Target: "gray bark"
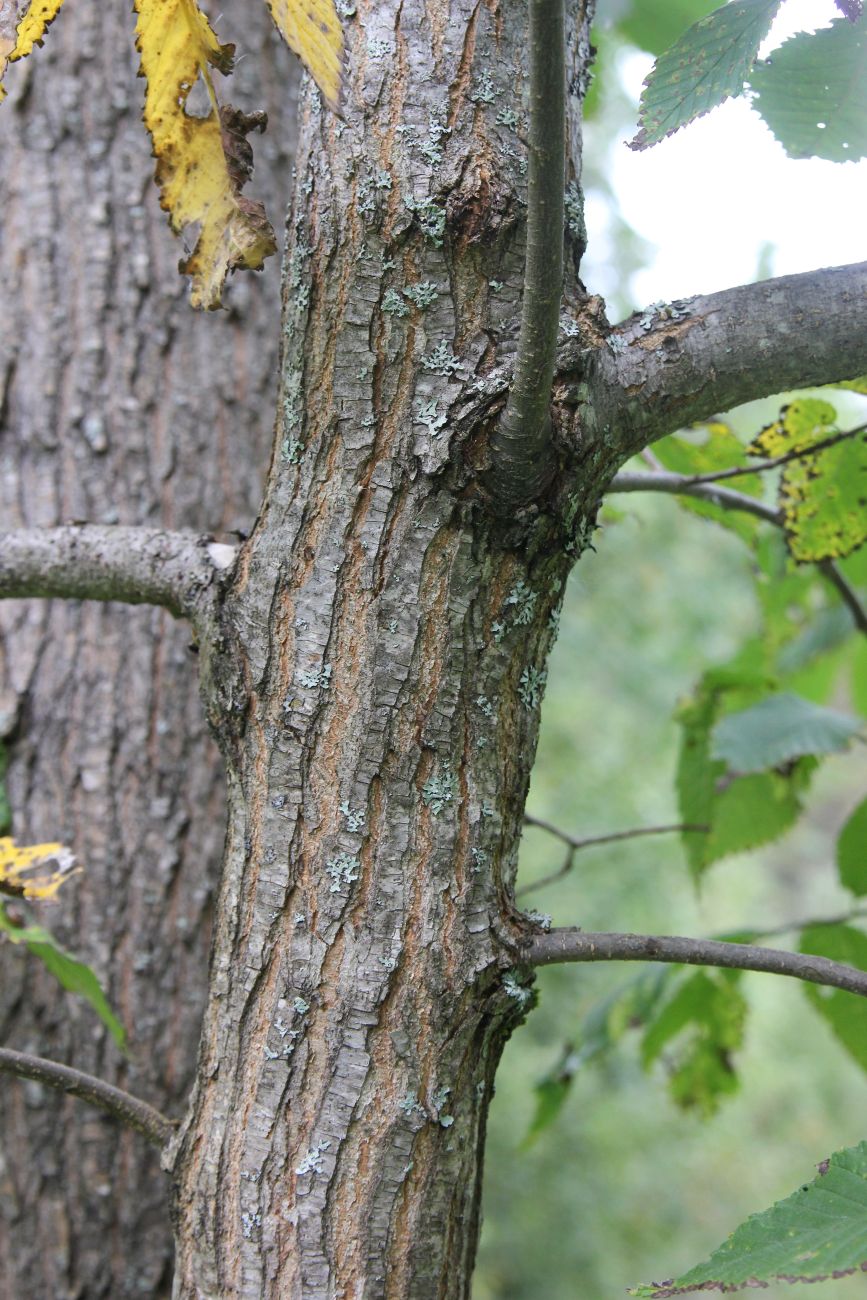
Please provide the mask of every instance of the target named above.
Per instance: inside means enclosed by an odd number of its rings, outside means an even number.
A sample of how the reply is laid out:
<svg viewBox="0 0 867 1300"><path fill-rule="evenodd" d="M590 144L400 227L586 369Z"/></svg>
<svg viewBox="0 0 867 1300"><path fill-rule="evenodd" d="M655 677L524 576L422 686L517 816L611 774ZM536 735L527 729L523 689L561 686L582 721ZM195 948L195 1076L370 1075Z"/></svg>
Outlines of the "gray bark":
<svg viewBox="0 0 867 1300"><path fill-rule="evenodd" d="M278 266L232 284L229 312L205 318L191 314L176 266L182 251L158 206L148 142L139 118L143 87L135 75L134 16L123 4L66 6L39 51L7 72L8 99L0 110L3 309L0 313L0 529L43 528L75 521L189 529L236 541L223 531L252 524L272 430L278 332ZM66 602L12 601L0 604L0 703L15 833L22 842L58 838L72 845L85 869L40 916L67 946L96 968L131 1035L131 1060L121 1058L87 1006L69 995L17 948L0 943L0 1043L60 1060L114 1082L178 1118L191 1083L206 982L212 906L225 820L221 763L202 719L189 631L161 611ZM80 1101L4 1077L0 1139L0 1298L111 1298L170 1295L173 1252L164 1175L156 1151ZM256 145L259 170L251 191L267 198L276 219L287 198L297 78L263 6L228 0L219 32L252 51L229 85L237 103L271 110L271 129Z"/></svg>

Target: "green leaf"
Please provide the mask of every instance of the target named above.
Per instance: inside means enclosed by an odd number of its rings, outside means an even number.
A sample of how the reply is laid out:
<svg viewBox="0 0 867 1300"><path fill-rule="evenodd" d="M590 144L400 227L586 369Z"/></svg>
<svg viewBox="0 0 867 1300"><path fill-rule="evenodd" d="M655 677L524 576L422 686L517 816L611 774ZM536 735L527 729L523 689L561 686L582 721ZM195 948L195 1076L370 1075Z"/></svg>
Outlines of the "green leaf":
<svg viewBox="0 0 867 1300"><path fill-rule="evenodd" d="M109 1031L120 1049L126 1051L126 1036L124 1028L111 1009L95 973L90 967L74 958L58 945L50 932L39 926L17 926L10 919L4 907L0 903L0 930L8 936L13 943L24 943L30 952L40 960L65 989L84 998L90 1004Z"/></svg>
<svg viewBox="0 0 867 1300"><path fill-rule="evenodd" d="M787 41L756 67L749 79L754 106L791 157L802 158L814 156L837 162L855 161L867 155L867 21L863 17L853 24L841 18L814 34L800 33Z"/></svg>
<svg viewBox="0 0 867 1300"><path fill-rule="evenodd" d="M856 643L853 654L851 684L852 700L855 707L861 715L867 717L867 640L859 638Z"/></svg>
<svg viewBox="0 0 867 1300"><path fill-rule="evenodd" d="M654 444L654 453L667 470L686 475L704 474L732 468L749 467L749 461L745 447L728 425L722 422L714 422L689 430L688 435L671 435ZM753 516L719 507L708 501L703 501L683 495L677 498L681 507L693 513L713 520L735 533L749 544L754 540L760 521ZM738 477L734 485L740 491L752 496L762 497L763 485L759 474L746 474Z"/></svg>
<svg viewBox="0 0 867 1300"><path fill-rule="evenodd" d="M708 832L683 832L682 842L692 876L698 879L711 864L723 858L773 840L790 827L801 811L800 796L808 785L815 766L813 759L803 759L784 773L768 772L742 776L726 771L726 764L711 753L711 733L719 716L726 708L737 708L762 697L772 683L767 674L749 666L749 656L738 665L706 674L695 697L680 707L678 714L682 735L676 783L681 819L688 824L709 826Z"/></svg>
<svg viewBox="0 0 867 1300"><path fill-rule="evenodd" d="M728 715L715 726L712 737L711 758L725 762L732 771L740 773L755 773L782 766L804 756L826 754L846 750L852 738L863 728L861 720L812 703L787 691L770 696L748 709Z"/></svg>
<svg viewBox="0 0 867 1300"><path fill-rule="evenodd" d="M639 132L630 144L631 148L641 150L657 143L697 117L706 113L729 97L741 94L762 42L782 0L733 0L691 26L657 61L646 80L639 111Z"/></svg>
<svg viewBox="0 0 867 1300"><path fill-rule="evenodd" d="M634 0L628 14L618 24L619 29L625 37L640 48L658 56L674 44L690 25L709 13L713 8L714 0Z"/></svg>
<svg viewBox="0 0 867 1300"><path fill-rule="evenodd" d="M837 864L841 883L856 896L861 897L867 894L867 798L852 813L840 832L836 847Z"/></svg>
<svg viewBox="0 0 867 1300"><path fill-rule="evenodd" d="M532 1145L542 1131L553 1123L559 1114L568 1095L577 1069L577 1057L571 1046L567 1046L559 1063L551 1073L537 1082L534 1086L536 1109L526 1135L521 1145L524 1150Z"/></svg>
<svg viewBox="0 0 867 1300"><path fill-rule="evenodd" d="M867 1000L849 992L824 986L804 983L803 990L809 1001L826 1021L839 1041L862 1068L867 1070ZM820 925L806 927L801 936L800 951L822 956L867 971L867 933L846 924Z"/></svg>
<svg viewBox="0 0 867 1300"><path fill-rule="evenodd" d="M629 1293L641 1297L669 1297L700 1289L727 1291L749 1286L761 1286L775 1280L811 1282L852 1273L867 1267L867 1142L837 1153L821 1165L818 1177L766 1211L749 1217L708 1260L672 1282L640 1286Z"/></svg>
<svg viewBox="0 0 867 1300"><path fill-rule="evenodd" d="M668 1084L673 1100L684 1109L694 1109L706 1117L714 1113L723 1097L737 1090L738 1082L731 1055L742 1045L747 1006L736 986L738 975L699 972L684 979L671 998L649 1024L642 1040L642 1062L647 1069L674 1040L680 1039L679 1050L669 1069Z"/></svg>

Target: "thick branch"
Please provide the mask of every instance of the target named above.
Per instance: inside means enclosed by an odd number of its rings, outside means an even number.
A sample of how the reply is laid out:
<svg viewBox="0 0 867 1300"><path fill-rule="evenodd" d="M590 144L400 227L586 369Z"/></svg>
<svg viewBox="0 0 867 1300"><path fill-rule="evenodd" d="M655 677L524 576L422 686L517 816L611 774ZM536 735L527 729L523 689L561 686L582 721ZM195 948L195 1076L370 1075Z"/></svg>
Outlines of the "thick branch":
<svg viewBox="0 0 867 1300"><path fill-rule="evenodd" d="M667 936L653 936L622 933L597 933L566 928L539 935L532 940L524 955L528 963L539 966L563 962L642 961L707 966L758 971L788 976L812 983L834 987L867 997L867 972L819 956L714 940Z"/></svg>
<svg viewBox="0 0 867 1300"><path fill-rule="evenodd" d="M611 481L608 491L614 493L653 491L676 495L685 495L707 501L720 507L751 514L778 527L783 527L783 519L779 512L756 499L735 490L674 473L659 471L649 473L621 471ZM831 560L817 561L817 567L830 584L834 586L852 616L856 628L863 635L867 635L867 613L858 596L838 567Z"/></svg>
<svg viewBox="0 0 867 1300"><path fill-rule="evenodd" d="M75 524L54 528L20 530L0 534L0 597L56 597L150 604L165 607L175 616L198 622L208 600L216 573L233 562L235 549L193 534L133 527Z"/></svg>
<svg viewBox="0 0 867 1300"><path fill-rule="evenodd" d="M555 364L563 276L565 139L565 32L563 0L530 0L530 98L527 241L520 332L513 380L507 404L491 443L493 461L489 480L492 493L500 505L509 509L534 499L553 470L549 407Z"/></svg>
<svg viewBox="0 0 867 1300"><path fill-rule="evenodd" d="M851 379L867 372L867 262L783 277L681 301L634 316L615 328L598 350L589 379L594 412L590 418L600 429L613 430L622 461L659 437L747 401L787 390Z"/></svg>
<svg viewBox="0 0 867 1300"><path fill-rule="evenodd" d="M93 1076L43 1058L0 1047L0 1071L31 1080L77 1097L108 1112L121 1123L137 1131L161 1149L175 1130L170 1120L148 1104L117 1088Z"/></svg>

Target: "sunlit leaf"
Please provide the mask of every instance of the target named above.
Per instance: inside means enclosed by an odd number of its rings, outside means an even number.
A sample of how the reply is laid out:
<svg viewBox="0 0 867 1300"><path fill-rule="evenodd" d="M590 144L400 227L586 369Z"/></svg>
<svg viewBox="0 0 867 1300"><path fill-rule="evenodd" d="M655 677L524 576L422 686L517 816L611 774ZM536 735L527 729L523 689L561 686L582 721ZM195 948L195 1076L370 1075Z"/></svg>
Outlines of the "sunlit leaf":
<svg viewBox="0 0 867 1300"><path fill-rule="evenodd" d="M7 64L31 54L34 44L41 45L48 27L57 15L63 0L29 0L23 4L18 0L0 0L0 82L4 75ZM7 94L0 84L0 103Z"/></svg>
<svg viewBox="0 0 867 1300"><path fill-rule="evenodd" d="M233 46L220 44L207 19L192 0L136 0L138 47L147 84L144 119L152 137L161 202L176 233L195 226L199 233L192 253L179 269L192 277L191 303L211 310L221 305L221 291L228 272L236 268L256 269L277 249L274 235L261 204L240 194L252 168L252 151L245 137L254 129L264 128L264 114L246 115L229 106L218 107L210 68L226 73L232 69ZM188 112L189 96L200 79L211 105L204 117Z"/></svg>
<svg viewBox="0 0 867 1300"><path fill-rule="evenodd" d="M758 64L749 78L754 105L790 157L800 158L815 156L837 162L855 161L867 155L867 19L856 16L856 22L838 19L816 33L800 32L774 51L768 59Z"/></svg>
<svg viewBox="0 0 867 1300"><path fill-rule="evenodd" d="M804 983L803 988L806 997L827 1022L839 1041L862 1068L867 1070L867 1000L849 992L824 986ZM804 929L801 936L800 948L802 952L823 956L835 961L867 971L867 933L846 924L818 924Z"/></svg>
<svg viewBox="0 0 867 1300"><path fill-rule="evenodd" d="M818 398L800 398L783 407L778 418L762 430L747 448L749 454L771 458L806 449L818 442L825 440L836 428L837 413L835 407L828 402Z"/></svg>
<svg viewBox="0 0 867 1300"><path fill-rule="evenodd" d="M814 704L788 692L781 692L770 696L747 709L727 716L715 726L712 738L711 757L725 762L730 770L740 773L755 773L782 766L807 755L821 755L843 751L864 725L860 719Z"/></svg>
<svg viewBox="0 0 867 1300"><path fill-rule="evenodd" d="M267 0L268 6L276 25L289 46L302 60L332 109L338 109L341 89L343 48L343 36L341 23L332 0Z"/></svg>
<svg viewBox="0 0 867 1300"><path fill-rule="evenodd" d="M813 456L791 462L785 466L781 476L780 499L787 539L792 557L801 563L844 558L867 541L867 432L827 448Z"/></svg>
<svg viewBox="0 0 867 1300"><path fill-rule="evenodd" d="M36 900L52 898L66 881L81 869L73 866L74 859L70 851L62 844L53 842L27 846L17 846L11 837L0 837L0 893L10 896ZM52 869L49 865L52 861L56 864Z"/></svg>
<svg viewBox="0 0 867 1300"><path fill-rule="evenodd" d="M705 1262L671 1282L640 1286L629 1293L636 1296L662 1298L702 1289L724 1291L763 1285L776 1280L810 1282L867 1269L867 1141L838 1153L822 1163L818 1177L766 1211L749 1217Z"/></svg>
<svg viewBox="0 0 867 1300"><path fill-rule="evenodd" d="M697 117L703 115L730 97L741 94L762 43L782 0L733 0L691 26L656 62L645 82L639 109L640 130L629 146L634 149L644 149L660 141Z"/></svg>
<svg viewBox="0 0 867 1300"><path fill-rule="evenodd" d="M26 945L29 951L40 960L66 990L84 998L92 1007L109 1030L118 1046L125 1050L125 1030L111 1009L96 976L91 968L68 954L44 927L15 925L0 903L0 932L5 933L13 943Z"/></svg>

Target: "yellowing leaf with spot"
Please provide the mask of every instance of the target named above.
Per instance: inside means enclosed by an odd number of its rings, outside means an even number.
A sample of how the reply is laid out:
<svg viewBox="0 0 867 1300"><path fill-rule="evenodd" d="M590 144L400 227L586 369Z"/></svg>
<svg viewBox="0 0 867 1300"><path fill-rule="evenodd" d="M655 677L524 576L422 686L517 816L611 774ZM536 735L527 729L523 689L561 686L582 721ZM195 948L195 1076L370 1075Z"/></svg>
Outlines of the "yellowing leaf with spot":
<svg viewBox="0 0 867 1300"><path fill-rule="evenodd" d="M44 899L53 897L64 883L80 869L72 869L73 858L69 850L59 842L17 847L11 837L0 837L0 893L15 897L33 899ZM58 864L54 869L48 868L46 864L52 859Z"/></svg>
<svg viewBox="0 0 867 1300"><path fill-rule="evenodd" d="M342 75L343 37L341 24L332 0L266 0L275 24L289 46L302 60L332 109L336 110L339 105Z"/></svg>
<svg viewBox="0 0 867 1300"><path fill-rule="evenodd" d="M20 59L31 53L34 45L42 43L48 27L57 15L63 0L33 0L22 8L17 0L0 0L0 81L4 75L7 63ZM7 93L0 84L0 103Z"/></svg>
<svg viewBox="0 0 867 1300"><path fill-rule="evenodd" d="M246 137L251 130L265 128L265 114L246 115L229 106L218 107L210 71L212 66L224 73L232 72L233 45L221 45L207 19L192 0L136 0L138 48L141 56L141 71L147 82L144 121L152 137L161 202L176 233L190 226L198 226L198 238L191 256L179 265L182 273L192 276L191 305L211 309L221 306L222 286L229 271L237 268L256 269L277 249L274 235L261 204L240 195L252 168L252 151ZM207 117L188 113L188 97L201 77L211 105Z"/></svg>

